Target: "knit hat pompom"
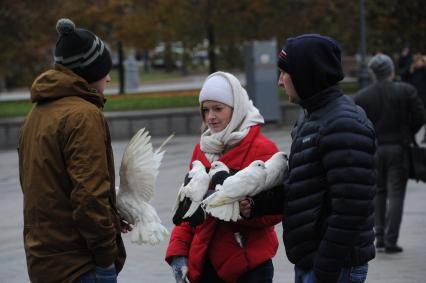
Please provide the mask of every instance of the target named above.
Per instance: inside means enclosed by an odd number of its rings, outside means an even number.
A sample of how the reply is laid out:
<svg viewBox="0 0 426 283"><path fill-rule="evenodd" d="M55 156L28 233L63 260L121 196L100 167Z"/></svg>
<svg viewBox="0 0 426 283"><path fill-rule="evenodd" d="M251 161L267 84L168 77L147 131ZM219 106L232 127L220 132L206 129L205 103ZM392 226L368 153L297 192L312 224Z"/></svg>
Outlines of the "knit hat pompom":
<svg viewBox="0 0 426 283"><path fill-rule="evenodd" d="M69 34L70 33L75 31L75 25L71 20L66 18L63 18L58 20L56 25L56 29L59 35Z"/></svg>
<svg viewBox="0 0 426 283"><path fill-rule="evenodd" d="M54 62L63 66L71 70L76 74L83 78L89 83L95 82L105 77L111 71L112 63L110 53L103 41L93 33L85 29L77 28L71 19L58 19L56 28L59 34L54 53Z"/></svg>

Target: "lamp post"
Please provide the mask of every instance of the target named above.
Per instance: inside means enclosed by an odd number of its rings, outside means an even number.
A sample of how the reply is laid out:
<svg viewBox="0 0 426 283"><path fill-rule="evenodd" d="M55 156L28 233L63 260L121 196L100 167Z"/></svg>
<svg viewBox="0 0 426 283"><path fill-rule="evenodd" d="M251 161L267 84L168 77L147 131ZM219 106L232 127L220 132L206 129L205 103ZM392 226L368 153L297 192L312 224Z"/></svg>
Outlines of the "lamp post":
<svg viewBox="0 0 426 283"><path fill-rule="evenodd" d="M361 62L358 77L358 83L359 89L361 89L369 85L369 76L366 63L366 46L365 25L364 3L364 0L360 0L359 2L359 6L360 28L360 48Z"/></svg>
<svg viewBox="0 0 426 283"><path fill-rule="evenodd" d="M124 79L123 56L123 51L122 42L120 41L119 40L117 44L118 54L118 69L119 87L119 94L124 94L125 92Z"/></svg>

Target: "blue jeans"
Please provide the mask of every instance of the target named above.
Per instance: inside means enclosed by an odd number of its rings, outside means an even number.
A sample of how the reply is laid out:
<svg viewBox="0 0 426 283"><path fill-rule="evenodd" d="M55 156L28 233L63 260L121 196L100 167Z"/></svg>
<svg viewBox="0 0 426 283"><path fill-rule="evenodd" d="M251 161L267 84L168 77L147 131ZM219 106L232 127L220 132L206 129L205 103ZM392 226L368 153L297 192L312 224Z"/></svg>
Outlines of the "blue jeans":
<svg viewBox="0 0 426 283"><path fill-rule="evenodd" d="M96 267L94 271L91 271L83 275L80 279L79 283L117 283L117 276L115 267L109 268Z"/></svg>
<svg viewBox="0 0 426 283"><path fill-rule="evenodd" d="M355 266L347 268L342 268L338 279L336 283L362 283L366 281L368 270L368 264L360 266ZM304 271L299 268L295 266L295 283L317 283L317 281L313 270Z"/></svg>

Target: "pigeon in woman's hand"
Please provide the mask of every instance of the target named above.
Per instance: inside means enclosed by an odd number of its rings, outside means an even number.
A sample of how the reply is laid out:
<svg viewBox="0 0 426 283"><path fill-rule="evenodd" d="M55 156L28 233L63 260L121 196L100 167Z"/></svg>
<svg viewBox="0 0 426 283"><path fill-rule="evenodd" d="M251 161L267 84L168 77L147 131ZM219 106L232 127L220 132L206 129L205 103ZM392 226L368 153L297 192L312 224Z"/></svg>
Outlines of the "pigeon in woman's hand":
<svg viewBox="0 0 426 283"><path fill-rule="evenodd" d="M175 206L173 212L173 223L177 225L189 218L197 211L207 191L209 186L210 178L208 174L204 165L200 161L196 160L192 162L192 167L186 178L189 182L183 184L179 190L177 197Z"/></svg>

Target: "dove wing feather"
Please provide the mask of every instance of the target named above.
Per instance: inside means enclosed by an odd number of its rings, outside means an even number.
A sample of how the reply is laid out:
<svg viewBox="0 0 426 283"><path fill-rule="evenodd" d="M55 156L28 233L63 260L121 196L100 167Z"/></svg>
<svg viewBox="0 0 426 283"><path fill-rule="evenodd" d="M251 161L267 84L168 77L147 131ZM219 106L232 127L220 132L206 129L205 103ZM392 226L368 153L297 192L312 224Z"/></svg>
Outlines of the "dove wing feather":
<svg viewBox="0 0 426 283"><path fill-rule="evenodd" d="M210 196L209 200L206 199L205 202L208 206L214 207L241 200L247 196L251 196L256 189L263 186L266 179L266 172L261 168L253 170L253 168L249 166L232 176L227 178L219 190Z"/></svg>
<svg viewBox="0 0 426 283"><path fill-rule="evenodd" d="M151 137L147 133L144 128L139 130L131 140L125 149L120 169L120 192L125 193L127 192L147 202L148 202L152 199L154 192L155 181L158 174L162 156L157 158L156 162L156 155L154 154L152 145L150 142Z"/></svg>
<svg viewBox="0 0 426 283"><path fill-rule="evenodd" d="M149 204L154 194L155 183L165 151L156 150L154 153L149 133L143 128L136 133L131 139L125 148L119 172L120 176L120 185L117 195L117 207L124 219L135 226L131 233L132 241L139 244L145 243L156 244L161 241L168 235L168 231L161 223L161 221L155 209Z"/></svg>

